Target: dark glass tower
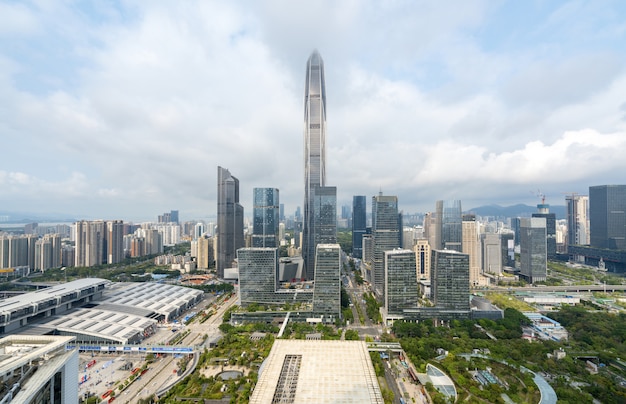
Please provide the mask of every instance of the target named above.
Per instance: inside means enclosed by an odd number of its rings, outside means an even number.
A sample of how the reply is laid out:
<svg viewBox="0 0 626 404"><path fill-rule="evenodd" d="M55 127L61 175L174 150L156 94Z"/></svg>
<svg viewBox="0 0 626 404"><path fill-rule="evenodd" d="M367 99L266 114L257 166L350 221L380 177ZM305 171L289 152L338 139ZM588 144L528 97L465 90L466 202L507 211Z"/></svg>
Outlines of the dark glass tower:
<svg viewBox="0 0 626 404"><path fill-rule="evenodd" d="M279 223L279 190L275 188L253 188L253 195L254 202L253 213L253 224L252 247L278 247Z"/></svg>
<svg viewBox="0 0 626 404"><path fill-rule="evenodd" d="M591 246L597 248L626 250L626 185L602 185L589 187L589 204L590 236Z"/></svg>
<svg viewBox="0 0 626 404"><path fill-rule="evenodd" d="M361 259L363 251L362 239L364 234L366 233L367 222L366 213L366 196L353 196L352 219L352 235L353 257Z"/></svg>
<svg viewBox="0 0 626 404"><path fill-rule="evenodd" d="M228 170L218 166L218 186L217 190L218 196L217 223L217 272L218 278L224 278L224 269L230 267L235 259L237 249L244 247L243 226L243 207L239 203L239 181L236 177L232 176Z"/></svg>
<svg viewBox="0 0 626 404"><path fill-rule="evenodd" d="M316 246L317 251L315 269L315 286L313 294L313 310L316 315L324 315L324 322L333 322L339 318L341 310L341 282L340 278L341 268L341 247L337 244L327 244L321 243Z"/></svg>
<svg viewBox="0 0 626 404"><path fill-rule="evenodd" d="M316 236L314 232L316 227L314 221L317 215L314 211L315 187L325 187L325 143L326 121L326 99L323 61L316 49L307 60L304 102L304 173L305 187L302 238L302 252L307 279L313 279L314 275L315 245Z"/></svg>
<svg viewBox="0 0 626 404"><path fill-rule="evenodd" d="M547 242L546 219L542 217L533 217L531 218L522 218L520 222L520 277L531 283L539 281L545 281L547 276Z"/></svg>
<svg viewBox="0 0 626 404"><path fill-rule="evenodd" d="M436 307L441 308L457 310L470 310L470 302L469 298L470 294L469 267L469 255L452 250L432 250L431 269L431 293Z"/></svg>
<svg viewBox="0 0 626 404"><path fill-rule="evenodd" d="M547 259L556 259L556 217L554 213L550 213L548 204L543 203L537 205L538 213L533 213L532 216L534 218L546 218L546 231Z"/></svg>
<svg viewBox="0 0 626 404"><path fill-rule="evenodd" d="M439 211L441 211L441 249L456 250L454 251L462 252L462 217L461 200L450 200L448 201L437 201L437 212L439 217Z"/></svg>
<svg viewBox="0 0 626 404"><path fill-rule="evenodd" d="M335 244L337 241L337 228L336 187L316 187L314 190L314 198L313 211L315 214L313 222L312 234L314 235L314 245L323 244Z"/></svg>
<svg viewBox="0 0 626 404"><path fill-rule="evenodd" d="M384 303L385 282L384 253L387 251L400 248L398 201L396 196L385 196L381 194L372 198L372 223L373 253L372 268L373 266L372 283L375 291Z"/></svg>

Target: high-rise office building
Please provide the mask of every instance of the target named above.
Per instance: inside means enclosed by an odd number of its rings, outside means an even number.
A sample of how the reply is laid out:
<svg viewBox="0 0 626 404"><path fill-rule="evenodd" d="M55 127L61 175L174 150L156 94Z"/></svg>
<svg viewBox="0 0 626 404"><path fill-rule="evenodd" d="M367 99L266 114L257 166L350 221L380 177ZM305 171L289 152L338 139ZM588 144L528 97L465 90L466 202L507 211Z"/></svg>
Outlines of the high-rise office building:
<svg viewBox="0 0 626 404"><path fill-rule="evenodd" d="M369 228L370 233L364 234L362 238L362 251L361 270L363 278L367 280L368 282L373 283L372 269L373 265L374 245L373 237L371 233L371 228Z"/></svg>
<svg viewBox="0 0 626 404"><path fill-rule="evenodd" d="M416 308L418 301L418 291L416 267L416 255L414 251L403 249L398 249L384 252L385 280L385 301L384 310L386 319L391 317L400 318L403 314L403 309Z"/></svg>
<svg viewBox="0 0 626 404"><path fill-rule="evenodd" d="M381 194L372 198L372 230L373 246L372 269L372 283L375 293L384 301L385 281L384 264L384 252L401 247L398 207L398 200L396 196L385 196Z"/></svg>
<svg viewBox="0 0 626 404"><path fill-rule="evenodd" d="M236 177L232 176L229 170L218 166L217 176L218 180L217 193L218 197L217 216L217 272L218 278L224 278L224 268L230 268L236 257L236 251L244 246L243 225L244 210L242 206L239 202L239 181Z"/></svg>
<svg viewBox="0 0 626 404"><path fill-rule="evenodd" d="M514 234L511 231L507 233L500 233L501 248L502 266L514 268L515 266Z"/></svg>
<svg viewBox="0 0 626 404"><path fill-rule="evenodd" d="M278 283L278 276L279 260L277 248L252 248L242 248L237 251L239 274L239 286L241 303L244 307L252 303L267 304L277 303L275 293Z"/></svg>
<svg viewBox="0 0 626 404"><path fill-rule="evenodd" d="M366 202L366 196L353 196L352 217L352 235L353 257L361 259L363 256L363 244L362 240L363 236L366 232L367 225Z"/></svg>
<svg viewBox="0 0 626 404"><path fill-rule="evenodd" d="M456 250L454 251L462 252L462 217L461 200L449 200L445 201L437 201L436 206L436 217L441 219L440 223L441 244L439 248L440 249Z"/></svg>
<svg viewBox="0 0 626 404"><path fill-rule="evenodd" d="M547 259L555 259L557 250L556 245L556 218L555 214L549 212L549 204L542 203L537 205L538 212L531 214L533 218L546 218L546 237Z"/></svg>
<svg viewBox="0 0 626 404"><path fill-rule="evenodd" d="M441 244L440 224L441 216L437 217L437 211L433 212L429 212L424 214L423 225L424 233L424 237L428 242L429 246L432 248L438 248Z"/></svg>
<svg viewBox="0 0 626 404"><path fill-rule="evenodd" d="M179 223L179 211L177 210L171 210L170 212L166 212L161 215L158 215L157 220L158 223Z"/></svg>
<svg viewBox="0 0 626 404"><path fill-rule="evenodd" d="M456 310L469 310L470 304L469 255L452 250L433 250L431 262L431 294L436 307L440 308Z"/></svg>
<svg viewBox="0 0 626 404"><path fill-rule="evenodd" d="M516 217L511 219L511 228L514 234L514 243L515 245L519 245L521 236L520 237L521 219L520 217Z"/></svg>
<svg viewBox="0 0 626 404"><path fill-rule="evenodd" d="M193 239L197 239L203 236L206 232L206 228L204 223L203 222L199 222L194 225L193 230Z"/></svg>
<svg viewBox="0 0 626 404"><path fill-rule="evenodd" d="M278 247L279 226L280 222L279 217L279 190L275 188L253 188L253 224L252 247Z"/></svg>
<svg viewBox="0 0 626 404"><path fill-rule="evenodd" d="M418 239L415 244L413 248L416 255L416 270L417 278L421 280L430 280L431 254L431 248L428 240L424 239Z"/></svg>
<svg viewBox="0 0 626 404"><path fill-rule="evenodd" d="M500 234L496 233L485 233L481 234L482 266L482 271L485 273L500 275L502 271L502 244Z"/></svg>
<svg viewBox="0 0 626 404"><path fill-rule="evenodd" d="M479 285L480 281L480 268L481 256L479 251L480 247L477 222L475 214L467 214L462 217L462 252L469 255L470 283L473 287Z"/></svg>
<svg viewBox="0 0 626 404"><path fill-rule="evenodd" d="M314 217L312 231L314 238L314 245L323 244L335 244L337 241L337 218L336 195L336 187L330 187L315 187L313 205Z"/></svg>
<svg viewBox="0 0 626 404"><path fill-rule="evenodd" d="M582 195L572 194L565 197L566 202L567 236L567 245L588 245L590 241L589 230L589 197Z"/></svg>
<svg viewBox="0 0 626 404"><path fill-rule="evenodd" d="M589 212L589 198L590 197L576 194L566 195L567 235L566 246L568 246L568 253L570 245L588 245L590 241ZM577 255L570 258L576 261L584 261L584 256Z"/></svg>
<svg viewBox="0 0 626 404"><path fill-rule="evenodd" d="M337 244L318 244L316 247L315 272L314 276L315 280L315 285L313 293L313 310L315 314L324 316L324 322L333 322L340 317L341 309L341 288L340 284L341 260L341 247Z"/></svg>
<svg viewBox="0 0 626 404"><path fill-rule="evenodd" d="M302 239L302 253L307 278L312 279L314 274L315 240L315 226L314 222L316 215L314 208L315 188L320 187L325 187L326 179L325 164L326 156L325 148L326 126L326 101L324 71L323 61L319 53L315 50L308 59L306 69L304 104L304 177L305 182Z"/></svg>
<svg viewBox="0 0 626 404"><path fill-rule="evenodd" d="M546 219L542 217L535 217L531 218L520 218L520 276L531 283L539 281L545 281L547 276L547 254Z"/></svg>
<svg viewBox="0 0 626 404"><path fill-rule="evenodd" d="M601 185L589 187L589 208L590 230L590 243L592 247L599 248L619 250L626 250L626 185Z"/></svg>

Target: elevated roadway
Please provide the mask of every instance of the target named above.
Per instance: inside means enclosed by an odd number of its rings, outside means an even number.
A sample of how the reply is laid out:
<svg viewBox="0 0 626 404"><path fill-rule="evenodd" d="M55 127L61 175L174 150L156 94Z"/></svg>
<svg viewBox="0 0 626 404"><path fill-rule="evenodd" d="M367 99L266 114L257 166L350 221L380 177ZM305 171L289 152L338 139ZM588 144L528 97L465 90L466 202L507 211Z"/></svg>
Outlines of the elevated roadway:
<svg viewBox="0 0 626 404"><path fill-rule="evenodd" d="M542 286L520 287L506 287L492 286L488 288L478 288L472 289L472 292L485 292L494 291L501 292L512 291L510 292L520 291L542 293L571 292L603 292L626 291L626 285L599 285L577 285L555 286Z"/></svg>

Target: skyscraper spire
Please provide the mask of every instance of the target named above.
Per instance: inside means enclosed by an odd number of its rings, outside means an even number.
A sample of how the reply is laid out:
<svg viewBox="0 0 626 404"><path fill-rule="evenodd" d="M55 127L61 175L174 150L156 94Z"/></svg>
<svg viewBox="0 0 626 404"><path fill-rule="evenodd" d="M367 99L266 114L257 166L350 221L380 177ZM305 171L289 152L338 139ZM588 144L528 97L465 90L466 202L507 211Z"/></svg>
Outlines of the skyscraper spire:
<svg viewBox="0 0 626 404"><path fill-rule="evenodd" d="M323 61L318 51L314 50L307 61L306 72L304 104L304 174L305 184L303 230L302 254L306 271L306 276L309 280L313 278L315 250L315 224L314 199L316 187L324 187L326 182L325 163L326 111L326 102L324 68Z"/></svg>

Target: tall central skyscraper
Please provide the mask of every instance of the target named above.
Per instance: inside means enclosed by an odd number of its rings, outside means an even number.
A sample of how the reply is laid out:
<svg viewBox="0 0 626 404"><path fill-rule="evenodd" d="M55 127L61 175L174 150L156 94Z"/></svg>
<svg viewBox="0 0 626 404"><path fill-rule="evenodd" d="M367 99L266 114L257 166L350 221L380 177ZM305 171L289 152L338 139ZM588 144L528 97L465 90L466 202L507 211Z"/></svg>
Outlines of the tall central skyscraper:
<svg viewBox="0 0 626 404"><path fill-rule="evenodd" d="M314 205L316 188L325 186L325 152L326 118L326 101L324 71L323 61L316 49L307 60L304 105L304 168L305 186L302 243L302 252L307 278L311 280L314 276L314 264L316 247L315 240L315 219L316 215Z"/></svg>
<svg viewBox="0 0 626 404"><path fill-rule="evenodd" d="M236 251L244 246L243 229L243 207L239 203L239 181L236 177L232 176L229 170L218 166L218 198L217 221L217 274L219 278L224 278L224 268L230 268L236 257Z"/></svg>

